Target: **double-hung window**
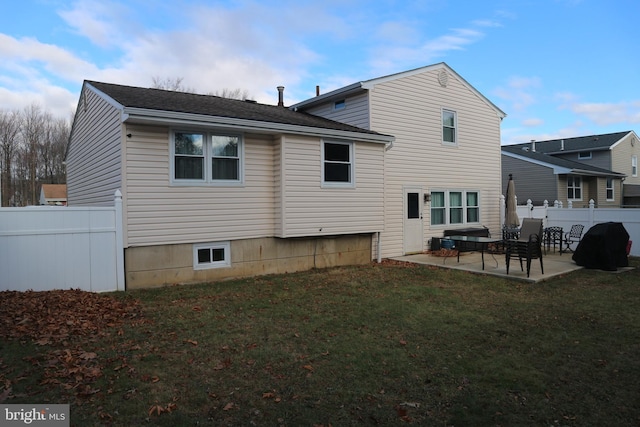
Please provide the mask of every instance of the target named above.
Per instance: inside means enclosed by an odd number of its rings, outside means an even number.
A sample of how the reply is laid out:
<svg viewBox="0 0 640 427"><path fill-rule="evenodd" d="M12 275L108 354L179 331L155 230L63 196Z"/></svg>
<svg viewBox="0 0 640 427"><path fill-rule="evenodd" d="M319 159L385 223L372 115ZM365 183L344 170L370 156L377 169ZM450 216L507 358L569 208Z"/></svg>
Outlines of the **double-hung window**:
<svg viewBox="0 0 640 427"><path fill-rule="evenodd" d="M457 144L457 116L456 112L449 110L442 109L442 140L444 144L455 145Z"/></svg>
<svg viewBox="0 0 640 427"><path fill-rule="evenodd" d="M479 203L479 193L476 191L463 191L457 190L455 191L441 190L431 192L431 225L465 224L470 223L477 223L480 221L479 214L480 210Z"/></svg>
<svg viewBox="0 0 640 427"><path fill-rule="evenodd" d="M614 198L614 182L613 178L607 178L606 181L606 199L609 200L613 200Z"/></svg>
<svg viewBox="0 0 640 427"><path fill-rule="evenodd" d="M206 132L175 131L172 135L172 177L174 183L242 183L242 138L238 135L228 135Z"/></svg>
<svg viewBox="0 0 640 427"><path fill-rule="evenodd" d="M577 176L567 176L567 200L582 200L582 196L581 189L582 191L581 177Z"/></svg>
<svg viewBox="0 0 640 427"><path fill-rule="evenodd" d="M632 175L633 177L637 177L638 175L638 159L636 155L633 155L631 161L632 171Z"/></svg>
<svg viewBox="0 0 640 427"><path fill-rule="evenodd" d="M334 186L339 187L354 187L354 174L353 143L349 142L323 141L322 146L322 182L323 186L330 187Z"/></svg>

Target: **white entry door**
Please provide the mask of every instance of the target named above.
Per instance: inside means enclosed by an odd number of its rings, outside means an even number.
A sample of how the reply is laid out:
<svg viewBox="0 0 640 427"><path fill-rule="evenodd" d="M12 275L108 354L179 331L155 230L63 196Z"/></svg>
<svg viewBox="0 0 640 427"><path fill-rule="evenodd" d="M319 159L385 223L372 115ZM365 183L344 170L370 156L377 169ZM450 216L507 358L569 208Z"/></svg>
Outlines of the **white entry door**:
<svg viewBox="0 0 640 427"><path fill-rule="evenodd" d="M403 222L404 236L404 250L405 254L417 253L423 251L423 192L421 187L404 187L404 218Z"/></svg>

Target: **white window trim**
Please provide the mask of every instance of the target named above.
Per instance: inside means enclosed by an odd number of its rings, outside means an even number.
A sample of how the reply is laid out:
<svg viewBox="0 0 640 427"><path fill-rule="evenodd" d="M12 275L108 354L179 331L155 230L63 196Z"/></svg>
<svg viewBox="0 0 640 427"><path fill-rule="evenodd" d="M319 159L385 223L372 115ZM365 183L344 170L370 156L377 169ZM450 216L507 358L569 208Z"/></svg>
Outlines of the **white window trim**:
<svg viewBox="0 0 640 427"><path fill-rule="evenodd" d="M356 184L355 179L355 170L356 166L355 161L355 143L351 141L329 140L322 139L321 142L321 188L355 188ZM350 166L350 178L349 182L325 182L325 143L347 145L349 146Z"/></svg>
<svg viewBox="0 0 640 427"><path fill-rule="evenodd" d="M633 155L631 160L632 170L632 175L633 177L637 177L638 175L638 157L635 155Z"/></svg>
<svg viewBox="0 0 640 427"><path fill-rule="evenodd" d="M592 159L592 152L590 151L586 151L582 152L579 152L578 155L578 159L581 160ZM586 155L582 155L585 154L586 152Z"/></svg>
<svg viewBox="0 0 640 427"><path fill-rule="evenodd" d="M443 145L452 146L457 146L458 144L459 127L458 126L457 111L451 109L445 108L441 108L441 118L440 122L441 128L441 140ZM452 113L454 116L454 127L453 125L454 133L454 141L452 142L444 140L444 112Z"/></svg>
<svg viewBox="0 0 640 427"><path fill-rule="evenodd" d="M611 179L611 187L608 187L607 182L608 179L605 179L605 196L607 201L611 201L615 200L615 180L612 178L608 178ZM611 191L612 197L610 198L606 197L607 194L610 189Z"/></svg>
<svg viewBox="0 0 640 427"><path fill-rule="evenodd" d="M464 190L460 189L443 189L439 188L430 190L431 194L438 192L444 192L445 202L444 206L445 214L445 224L432 224L431 219L431 206L429 209L429 221L430 227L437 228L442 228L452 226L456 226L476 224L481 224L482 219L481 218L482 211L481 202L481 191L469 189ZM456 192L462 192L462 197L463 223L456 223L452 224L450 216L451 216L450 194ZM478 206L472 206L478 209L478 221L473 222L469 222L467 218L467 211L470 206L467 205L467 193L476 193L478 197Z"/></svg>
<svg viewBox="0 0 640 427"><path fill-rule="evenodd" d="M579 186L575 186L575 185L571 186L574 190L574 196L575 194L575 189L579 189L580 191L580 198L569 198L568 195L569 197L568 191L570 187L569 185L569 175L567 178L567 200L576 201L581 201L584 199L582 198L583 192L583 180L581 176L574 176L574 184L576 178L580 180L580 184Z"/></svg>
<svg viewBox="0 0 640 427"><path fill-rule="evenodd" d="M218 242L194 244L193 247L193 266L194 270L202 270L209 269L231 267L231 262L230 243L228 240L223 242ZM224 249L224 261L213 261L209 263L198 263L198 251L202 249Z"/></svg>
<svg viewBox="0 0 640 427"><path fill-rule="evenodd" d="M170 163L170 184L174 186L244 186L244 161L245 157L244 146L244 135L236 133L209 131L205 131L197 129L191 129L177 128L171 130L169 155ZM203 171L204 179L175 179L175 133L196 133L204 135L203 151L204 163ZM238 180L214 180L211 178L212 158L212 136L232 136L238 138L238 143L239 169Z"/></svg>
<svg viewBox="0 0 640 427"><path fill-rule="evenodd" d="M334 102L334 110L342 110L346 108L346 101L345 99L341 99Z"/></svg>

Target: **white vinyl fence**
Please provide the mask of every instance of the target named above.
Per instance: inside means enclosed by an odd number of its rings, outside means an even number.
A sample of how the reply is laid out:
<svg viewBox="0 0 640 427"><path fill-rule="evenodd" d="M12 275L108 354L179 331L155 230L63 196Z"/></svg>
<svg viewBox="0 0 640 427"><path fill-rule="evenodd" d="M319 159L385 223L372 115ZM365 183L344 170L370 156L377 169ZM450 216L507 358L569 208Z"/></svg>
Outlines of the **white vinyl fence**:
<svg viewBox="0 0 640 427"><path fill-rule="evenodd" d="M0 208L0 290L37 291L60 289L79 289L96 292L124 290L124 269L122 219L122 196L117 190L114 207L50 207Z"/></svg>
<svg viewBox="0 0 640 427"><path fill-rule="evenodd" d="M621 222L629 234L632 244L630 256L640 256L640 209L636 208L596 208L593 200L590 201L589 207L583 208L564 207L560 204L556 202L550 207L547 202L542 206L533 206L530 199L526 205L517 205L517 212L520 219L527 218L539 218L543 219L544 227L555 226L559 226L563 228L565 232L568 232L573 224L580 224L584 225L584 229L583 234L587 232L593 225L608 222ZM504 195L501 198L501 215L504 216ZM503 217L501 223L505 223Z"/></svg>

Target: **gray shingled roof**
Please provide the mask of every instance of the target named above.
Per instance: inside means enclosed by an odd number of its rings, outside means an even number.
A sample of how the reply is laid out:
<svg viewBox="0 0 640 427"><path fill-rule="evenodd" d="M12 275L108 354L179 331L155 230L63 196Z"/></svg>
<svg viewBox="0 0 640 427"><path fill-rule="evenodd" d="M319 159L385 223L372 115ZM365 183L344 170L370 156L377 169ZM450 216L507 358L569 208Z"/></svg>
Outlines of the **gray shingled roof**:
<svg viewBox="0 0 640 427"><path fill-rule="evenodd" d="M200 115L257 121L359 133L374 135L383 135L376 132L360 128L306 113L294 111L287 108L247 101L224 98L216 96L128 86L86 80L85 82L107 95L124 107L161 111L186 113Z"/></svg>
<svg viewBox="0 0 640 427"><path fill-rule="evenodd" d="M501 146L503 152L507 152L533 160L568 169L574 171L587 172L591 172L598 175L625 176L622 174L606 169L593 166L583 163L560 158L538 151L538 146L536 143L536 151L534 152L530 150L531 145L529 144L524 145L519 144L515 145Z"/></svg>
<svg viewBox="0 0 640 427"><path fill-rule="evenodd" d="M626 131L614 133L595 135L540 141L535 141L535 146L536 152L540 152L549 154L554 153L570 152L589 151L593 151L609 149L611 146L630 133L632 131ZM520 144L510 145L507 147L531 147L533 143L529 142ZM564 143L564 150L561 148Z"/></svg>

